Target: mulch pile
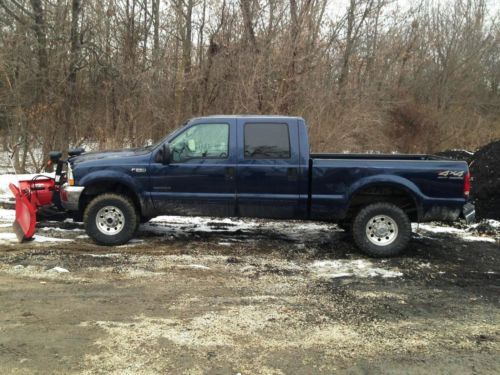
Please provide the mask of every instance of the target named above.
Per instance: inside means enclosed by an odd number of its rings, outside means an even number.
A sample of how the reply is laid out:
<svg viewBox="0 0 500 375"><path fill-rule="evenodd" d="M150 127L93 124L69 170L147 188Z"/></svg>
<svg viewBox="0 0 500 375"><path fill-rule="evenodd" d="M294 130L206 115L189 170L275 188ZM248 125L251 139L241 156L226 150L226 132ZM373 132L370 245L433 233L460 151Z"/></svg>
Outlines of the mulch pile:
<svg viewBox="0 0 500 375"><path fill-rule="evenodd" d="M472 177L471 192L471 196L475 203L477 215L479 219L487 218L500 220L500 140L491 143L481 148L468 160Z"/></svg>
<svg viewBox="0 0 500 375"><path fill-rule="evenodd" d="M452 159L454 160L467 161L474 155L473 153L465 150L461 150L451 149L452 150L447 150L435 153L435 155L446 158Z"/></svg>
<svg viewBox="0 0 500 375"><path fill-rule="evenodd" d="M435 155L446 158L465 161L469 163L471 174L473 179L471 185L471 197L475 204L477 219L493 219L500 220L500 140L491 143L483 147L474 153L463 150L446 150L435 154Z"/></svg>

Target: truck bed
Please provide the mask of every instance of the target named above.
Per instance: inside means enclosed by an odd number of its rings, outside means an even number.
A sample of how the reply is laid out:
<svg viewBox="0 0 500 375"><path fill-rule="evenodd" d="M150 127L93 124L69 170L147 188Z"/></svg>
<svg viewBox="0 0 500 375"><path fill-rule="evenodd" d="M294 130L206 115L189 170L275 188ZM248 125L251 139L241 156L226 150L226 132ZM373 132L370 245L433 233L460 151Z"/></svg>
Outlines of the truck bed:
<svg viewBox="0 0 500 375"><path fill-rule="evenodd" d="M335 213L342 217L346 214L349 205L356 193L376 185L386 187L389 196L398 194L402 192L410 192L420 211L419 219L423 221L436 220L454 220L458 217L465 202L464 193L464 177L468 170L466 162L456 161L428 155L388 154L312 154L310 159L309 170L311 206L310 211L312 215L328 217ZM375 190L371 194L377 197L381 194L380 190Z"/></svg>

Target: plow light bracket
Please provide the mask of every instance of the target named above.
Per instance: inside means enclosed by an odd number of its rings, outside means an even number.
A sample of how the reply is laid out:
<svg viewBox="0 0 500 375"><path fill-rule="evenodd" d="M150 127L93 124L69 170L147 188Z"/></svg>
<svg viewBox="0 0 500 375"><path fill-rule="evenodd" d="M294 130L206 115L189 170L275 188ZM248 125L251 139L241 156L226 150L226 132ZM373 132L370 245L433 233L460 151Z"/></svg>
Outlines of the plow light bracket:
<svg viewBox="0 0 500 375"><path fill-rule="evenodd" d="M63 168L65 161L61 159L62 157L62 152L58 151L51 151L49 154L49 160L50 158L48 165L50 165L50 164L55 167L55 181L57 185L59 185L61 181L61 176Z"/></svg>
<svg viewBox="0 0 500 375"><path fill-rule="evenodd" d="M69 157L77 156L85 152L85 149L80 147L72 149L71 148L68 152Z"/></svg>
<svg viewBox="0 0 500 375"><path fill-rule="evenodd" d="M51 151L49 154L50 161L51 161L53 165L57 165L58 161L60 160L62 156L62 152L58 151Z"/></svg>

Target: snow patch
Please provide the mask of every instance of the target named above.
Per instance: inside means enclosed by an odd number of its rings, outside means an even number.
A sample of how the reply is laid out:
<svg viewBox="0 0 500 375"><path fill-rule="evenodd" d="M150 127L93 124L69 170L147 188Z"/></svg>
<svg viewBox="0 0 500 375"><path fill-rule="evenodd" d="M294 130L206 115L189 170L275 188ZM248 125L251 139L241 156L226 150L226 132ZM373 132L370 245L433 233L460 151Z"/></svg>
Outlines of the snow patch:
<svg viewBox="0 0 500 375"><path fill-rule="evenodd" d="M71 239L65 239L48 237L37 235L35 235L32 242L40 243L57 242L69 242L73 240ZM18 243L18 239L14 233L6 233L0 232L0 244L4 243Z"/></svg>
<svg viewBox="0 0 500 375"><path fill-rule="evenodd" d="M129 242L127 243L133 244L137 244L144 243L145 241L141 239L134 239L136 238L129 240Z"/></svg>
<svg viewBox="0 0 500 375"><path fill-rule="evenodd" d="M436 233L441 233L458 234L466 232L462 229L447 226L443 226L432 224L418 224L417 229L422 229L429 232Z"/></svg>
<svg viewBox="0 0 500 375"><path fill-rule="evenodd" d="M338 260L316 261L309 266L310 271L316 274L317 276L327 278L352 277L359 277L363 278L372 277L376 277L391 278L404 276L398 271L385 269L377 267L370 261L361 259L356 260Z"/></svg>
<svg viewBox="0 0 500 375"><path fill-rule="evenodd" d="M500 221L495 220L491 219L488 219L487 221L489 225L490 225L495 228L500 228Z"/></svg>
<svg viewBox="0 0 500 375"><path fill-rule="evenodd" d="M303 242L305 239L318 237L318 232L330 233L331 232L340 231L335 225L313 222L268 220L227 218L193 217L175 216L160 216L153 219L148 223L141 226L141 231L167 236L181 237L191 233L231 233L248 234L257 233L261 236L261 231L277 233L293 240ZM245 239L231 238L230 243L253 241L255 237L246 237Z"/></svg>
<svg viewBox="0 0 500 375"><path fill-rule="evenodd" d="M136 245L138 245L144 243L145 241L141 239L130 239L126 244L118 246L119 248L123 248L132 247Z"/></svg>
<svg viewBox="0 0 500 375"><path fill-rule="evenodd" d="M35 235L34 238L34 242L70 242L74 240L72 239L68 239L49 237L39 235Z"/></svg>
<svg viewBox="0 0 500 375"><path fill-rule="evenodd" d="M493 237L489 236L471 235L470 231L476 229L481 223L474 224L464 229L452 227L432 223L430 224L423 224L413 225L413 229L417 231L417 234L421 229L425 232L448 234L454 235L460 238L465 241L472 242L489 242L494 243L498 241ZM488 220L489 224L496 229L500 227L500 222L493 220Z"/></svg>
<svg viewBox="0 0 500 375"><path fill-rule="evenodd" d="M79 228L69 229L65 229L57 227L43 227L39 229L42 231L47 231L66 232L84 232L84 229Z"/></svg>
<svg viewBox="0 0 500 375"><path fill-rule="evenodd" d="M193 264L185 266L189 268L198 269L209 270L210 268L206 266L198 264Z"/></svg>
<svg viewBox="0 0 500 375"><path fill-rule="evenodd" d="M464 240L470 242L488 242L495 243L498 241L494 238L481 236L479 236L466 235L461 238Z"/></svg>
<svg viewBox="0 0 500 375"><path fill-rule="evenodd" d="M68 271L67 269L60 267L57 266L53 268L48 270L47 272L51 272L64 273L69 273L69 269Z"/></svg>
<svg viewBox="0 0 500 375"><path fill-rule="evenodd" d="M491 219L487 219L477 223L473 224L469 227L474 228L476 228L481 225L485 223L493 228L498 229L500 229L500 221L495 220Z"/></svg>
<svg viewBox="0 0 500 375"><path fill-rule="evenodd" d="M11 209L6 209L0 208L0 221L5 222L13 222L15 219L15 210Z"/></svg>

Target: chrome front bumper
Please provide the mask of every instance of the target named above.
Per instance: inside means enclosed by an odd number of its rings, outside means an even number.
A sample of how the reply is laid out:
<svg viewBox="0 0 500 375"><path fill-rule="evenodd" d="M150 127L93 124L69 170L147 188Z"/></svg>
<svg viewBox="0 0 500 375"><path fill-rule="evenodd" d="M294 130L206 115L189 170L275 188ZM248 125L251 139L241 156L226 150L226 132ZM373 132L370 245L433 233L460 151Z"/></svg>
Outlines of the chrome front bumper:
<svg viewBox="0 0 500 375"><path fill-rule="evenodd" d="M60 192L61 203L64 208L69 211L78 211L79 207L79 200L82 193L85 187L79 186L71 186L66 183L62 185Z"/></svg>

